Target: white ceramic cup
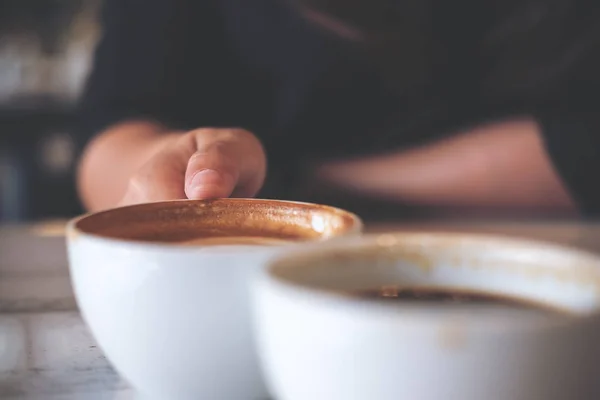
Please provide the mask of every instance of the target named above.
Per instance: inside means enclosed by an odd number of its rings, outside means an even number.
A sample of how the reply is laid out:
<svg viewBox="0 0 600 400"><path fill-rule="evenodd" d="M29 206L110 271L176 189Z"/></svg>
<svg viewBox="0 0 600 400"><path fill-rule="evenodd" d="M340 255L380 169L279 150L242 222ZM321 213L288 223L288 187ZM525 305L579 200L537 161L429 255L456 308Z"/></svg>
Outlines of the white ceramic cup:
<svg viewBox="0 0 600 400"><path fill-rule="evenodd" d="M248 293L248 281L272 255L308 240L318 241L346 235L358 234L361 229L360 220L352 214L330 207L291 202L243 199L225 199L210 201L179 201L131 206L88 215L70 222L67 233L71 275L79 307L99 345L116 368L144 398L172 400L255 400L267 397L253 346ZM199 235L218 236L223 235L281 237L292 240L283 246L245 246L181 245Z"/></svg>
<svg viewBox="0 0 600 400"><path fill-rule="evenodd" d="M285 256L273 262L254 285L255 328L263 368L271 391L278 400L537 400L600 399L600 356L600 260L597 256L548 244L496 237L455 234L402 233L351 239ZM543 309L489 304L409 303L398 300L376 301L349 295L351 291L377 288L388 285L469 290L514 298L545 305Z"/></svg>

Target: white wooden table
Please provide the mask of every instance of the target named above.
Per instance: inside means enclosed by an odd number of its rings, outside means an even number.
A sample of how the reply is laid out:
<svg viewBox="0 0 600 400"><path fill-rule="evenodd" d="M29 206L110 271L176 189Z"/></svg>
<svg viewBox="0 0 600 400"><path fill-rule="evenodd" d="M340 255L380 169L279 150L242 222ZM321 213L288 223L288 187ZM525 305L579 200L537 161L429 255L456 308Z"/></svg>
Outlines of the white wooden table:
<svg viewBox="0 0 600 400"><path fill-rule="evenodd" d="M133 398L133 393L112 369L90 335L77 311L69 281L64 241L61 230L62 223L38 226L0 227L0 400L125 400ZM525 224L521 223L461 223L433 222L369 226L368 232L387 232L395 230L418 230L480 232L512 235L553 241L600 252L600 224L550 223Z"/></svg>
<svg viewBox="0 0 600 400"><path fill-rule="evenodd" d="M77 310L69 280L64 240L59 223L39 226L0 227L0 400L123 400L133 398L132 393L111 367L89 333Z"/></svg>

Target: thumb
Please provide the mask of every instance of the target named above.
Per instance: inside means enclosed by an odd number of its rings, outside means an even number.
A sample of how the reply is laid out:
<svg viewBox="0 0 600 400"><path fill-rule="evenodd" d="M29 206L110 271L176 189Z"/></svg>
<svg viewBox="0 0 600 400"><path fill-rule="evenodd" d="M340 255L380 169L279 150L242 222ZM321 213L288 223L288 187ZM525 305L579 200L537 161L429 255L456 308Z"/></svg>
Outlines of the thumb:
<svg viewBox="0 0 600 400"><path fill-rule="evenodd" d="M232 130L199 130L195 136L197 150L190 158L187 166L185 180L185 192L187 197L191 199L204 199L228 197L250 197L255 195L261 187L265 177L266 165L264 152L257 138L248 131L230 129Z"/></svg>

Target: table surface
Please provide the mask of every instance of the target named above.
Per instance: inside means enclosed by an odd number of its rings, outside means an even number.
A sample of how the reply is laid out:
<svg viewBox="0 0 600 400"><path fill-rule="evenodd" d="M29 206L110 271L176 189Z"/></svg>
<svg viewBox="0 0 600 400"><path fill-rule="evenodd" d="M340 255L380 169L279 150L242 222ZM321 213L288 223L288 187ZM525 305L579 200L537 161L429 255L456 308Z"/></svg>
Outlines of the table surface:
<svg viewBox="0 0 600 400"><path fill-rule="evenodd" d="M76 309L69 281L63 233L63 221L42 224L0 227L0 398L8 400L16 399L35 400L124 400L133 398L133 393L114 371L92 338ZM587 224L579 223L472 222L468 223L429 221L420 222L367 225L367 233L388 233L394 231L449 231L506 235L550 241L600 253L600 223Z"/></svg>

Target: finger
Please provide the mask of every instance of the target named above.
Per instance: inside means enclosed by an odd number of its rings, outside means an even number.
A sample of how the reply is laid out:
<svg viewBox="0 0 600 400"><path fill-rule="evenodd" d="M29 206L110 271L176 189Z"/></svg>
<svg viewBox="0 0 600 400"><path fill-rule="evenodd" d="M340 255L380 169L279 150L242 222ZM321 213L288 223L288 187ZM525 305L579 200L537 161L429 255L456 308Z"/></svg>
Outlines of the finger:
<svg viewBox="0 0 600 400"><path fill-rule="evenodd" d="M197 130L195 137L196 152L190 159L186 172L185 191L189 198L196 199L201 199L221 197L250 197L255 195L261 187L264 181L266 173L266 157L260 141L251 133L242 129L223 129L219 130Z"/></svg>
<svg viewBox="0 0 600 400"><path fill-rule="evenodd" d="M185 149L173 148L168 148L156 155L138 170L136 174L129 182L125 195L121 201L121 205L125 205L152 202L180 199L186 198L184 190L184 175L188 159L192 151L185 151Z"/></svg>
<svg viewBox="0 0 600 400"><path fill-rule="evenodd" d="M232 195L240 177L241 162L236 156L235 143L227 142L216 142L199 150L190 157L187 167L185 179L185 192L188 198L193 199L206 199L228 197Z"/></svg>

